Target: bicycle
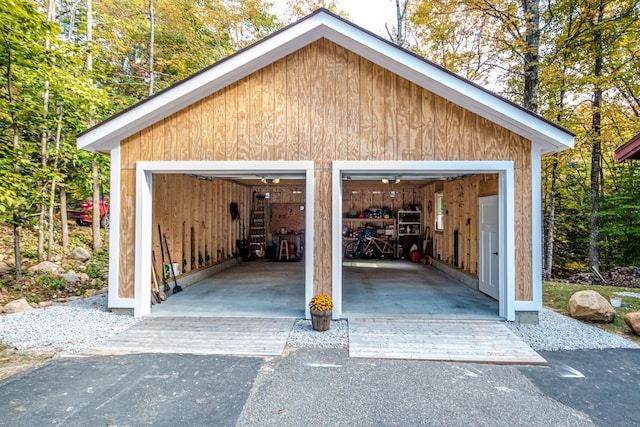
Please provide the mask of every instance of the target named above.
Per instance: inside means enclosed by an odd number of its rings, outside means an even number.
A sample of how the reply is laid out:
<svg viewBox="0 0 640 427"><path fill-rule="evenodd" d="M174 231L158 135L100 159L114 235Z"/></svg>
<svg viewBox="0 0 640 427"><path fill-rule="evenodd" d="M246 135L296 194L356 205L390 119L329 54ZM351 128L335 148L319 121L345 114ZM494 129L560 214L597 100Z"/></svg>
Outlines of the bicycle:
<svg viewBox="0 0 640 427"><path fill-rule="evenodd" d="M364 235L364 233L356 233L356 239L346 245L344 255L347 259L365 258L393 258L396 251L395 245L395 241L390 240L389 237L382 239L377 237Z"/></svg>

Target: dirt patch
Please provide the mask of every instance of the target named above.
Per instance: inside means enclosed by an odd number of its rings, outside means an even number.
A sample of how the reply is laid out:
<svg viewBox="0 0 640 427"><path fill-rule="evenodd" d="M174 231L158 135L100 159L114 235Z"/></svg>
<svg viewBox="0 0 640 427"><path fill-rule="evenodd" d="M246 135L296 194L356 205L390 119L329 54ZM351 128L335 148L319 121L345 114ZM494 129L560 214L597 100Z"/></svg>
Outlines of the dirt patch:
<svg viewBox="0 0 640 427"><path fill-rule="evenodd" d="M18 373L36 366L54 357L59 353L45 350L17 350L13 348L5 346L0 346L0 381Z"/></svg>

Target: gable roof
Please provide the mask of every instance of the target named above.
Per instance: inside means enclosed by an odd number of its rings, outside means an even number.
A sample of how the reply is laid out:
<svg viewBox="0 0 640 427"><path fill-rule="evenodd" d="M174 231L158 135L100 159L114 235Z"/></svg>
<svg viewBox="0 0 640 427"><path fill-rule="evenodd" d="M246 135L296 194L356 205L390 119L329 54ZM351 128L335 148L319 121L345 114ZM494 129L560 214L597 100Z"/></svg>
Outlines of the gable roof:
<svg viewBox="0 0 640 427"><path fill-rule="evenodd" d="M615 150L615 157L618 162L620 162L631 159L636 160L640 160L640 132L630 140Z"/></svg>
<svg viewBox="0 0 640 427"><path fill-rule="evenodd" d="M574 146L574 135L569 131L478 85L463 78L424 58L398 46L324 9L319 9L306 17L208 67L141 101L80 134L77 139L77 148L85 150L106 153L118 146L121 140L139 131L282 58L320 39L325 38L410 81L497 124L506 128L540 146L544 153L557 152Z"/></svg>

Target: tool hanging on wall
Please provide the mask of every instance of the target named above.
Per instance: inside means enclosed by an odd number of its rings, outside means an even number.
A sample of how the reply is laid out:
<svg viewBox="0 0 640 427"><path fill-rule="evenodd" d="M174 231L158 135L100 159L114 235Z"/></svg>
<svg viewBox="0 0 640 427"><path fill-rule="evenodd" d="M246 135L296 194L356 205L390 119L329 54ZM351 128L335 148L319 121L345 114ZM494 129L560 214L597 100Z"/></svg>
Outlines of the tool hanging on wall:
<svg viewBox="0 0 640 427"><path fill-rule="evenodd" d="M202 221L203 232L203 236L205 236L204 252L204 257L205 265L209 265L211 260L210 255L208 251L208 245L206 242L207 238L206 236L208 236L207 231L206 222Z"/></svg>
<svg viewBox="0 0 640 427"><path fill-rule="evenodd" d="M198 245L198 267L203 267L204 265L204 258L202 254L202 248L199 240L197 247ZM204 229L203 231L200 237L204 236ZM201 224L204 228L204 224L202 221Z"/></svg>
<svg viewBox="0 0 640 427"><path fill-rule="evenodd" d="M196 267L196 263L195 252L196 254L195 245L195 231L193 226L191 226L190 229L190 235L191 239L190 244L190 250L191 270L194 270Z"/></svg>
<svg viewBox="0 0 640 427"><path fill-rule="evenodd" d="M186 230L185 232L186 222L184 221L183 220L182 229L182 273L186 273L187 263L185 255L185 248Z"/></svg>
<svg viewBox="0 0 640 427"><path fill-rule="evenodd" d="M163 237L160 224L158 224L159 241L160 249L161 247L162 261L162 269L163 291L168 293L171 289L167 281L168 272L167 271L165 261L163 242L162 237ZM171 265L168 269L172 269Z"/></svg>
<svg viewBox="0 0 640 427"><path fill-rule="evenodd" d="M173 276L174 284L173 292L174 294L182 291L183 289L178 284L170 254L169 246L167 242L166 235L163 234L164 242L167 251L167 255L169 260L170 266L170 271Z"/></svg>
<svg viewBox="0 0 640 427"><path fill-rule="evenodd" d="M467 245L466 268L469 269L471 268L470 260L471 254L471 218L467 218L466 224L467 228Z"/></svg>

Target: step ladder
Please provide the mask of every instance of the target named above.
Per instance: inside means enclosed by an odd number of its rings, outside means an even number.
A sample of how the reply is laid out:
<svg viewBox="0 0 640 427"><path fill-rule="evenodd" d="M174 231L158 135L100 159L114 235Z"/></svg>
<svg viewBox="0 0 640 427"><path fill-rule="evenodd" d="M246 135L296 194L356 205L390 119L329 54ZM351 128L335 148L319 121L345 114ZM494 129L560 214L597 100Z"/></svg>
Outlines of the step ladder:
<svg viewBox="0 0 640 427"><path fill-rule="evenodd" d="M254 194L253 207L251 215L251 219L249 235L249 251L259 258L264 258L265 254L267 227L266 221L267 201L264 195L260 195Z"/></svg>

